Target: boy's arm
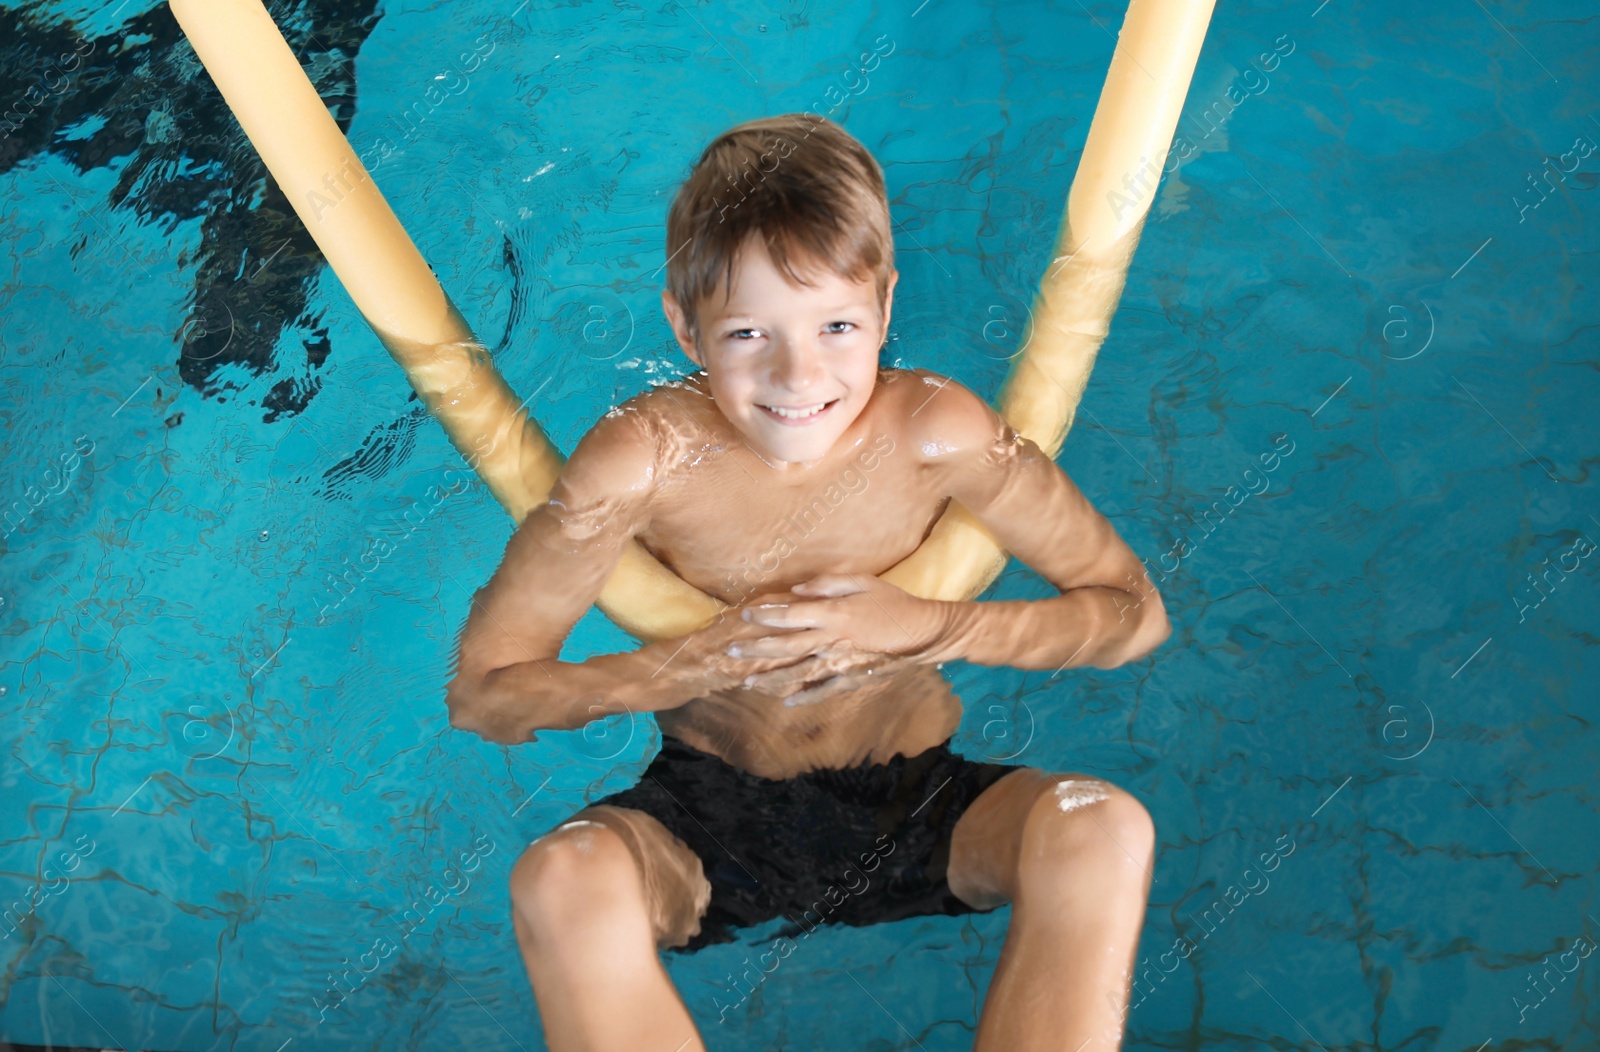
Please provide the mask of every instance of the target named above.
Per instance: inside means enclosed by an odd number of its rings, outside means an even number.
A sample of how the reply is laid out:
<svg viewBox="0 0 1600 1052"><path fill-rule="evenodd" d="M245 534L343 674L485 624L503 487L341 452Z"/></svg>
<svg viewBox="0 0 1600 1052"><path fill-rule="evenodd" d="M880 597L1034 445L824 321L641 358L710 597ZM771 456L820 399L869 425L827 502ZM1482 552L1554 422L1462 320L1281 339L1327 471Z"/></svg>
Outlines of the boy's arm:
<svg viewBox="0 0 1600 1052"><path fill-rule="evenodd" d="M987 403L962 385L950 381L928 407L939 410L917 426L927 432L928 448L950 449L935 458L949 494L971 511L1008 551L1054 584L1063 594L1044 600L953 603L944 636L921 660L940 661L961 658L974 663L1037 669L1085 666L1110 668L1143 658L1169 637L1171 629L1163 604L1138 557L1056 463L1029 440L1020 437Z"/></svg>
<svg viewBox="0 0 1600 1052"><path fill-rule="evenodd" d="M594 656L582 662L562 662L558 658L565 636L596 599L618 563L626 543L648 525L657 467L654 447L634 410L606 415L580 442L552 489L549 501L529 513L509 540L500 567L474 598L460 638L456 670L445 695L452 725L505 745L530 741L539 729L575 729L594 719L624 711L641 712L671 708L737 681L732 662L701 654L716 634L710 629L621 653Z"/></svg>

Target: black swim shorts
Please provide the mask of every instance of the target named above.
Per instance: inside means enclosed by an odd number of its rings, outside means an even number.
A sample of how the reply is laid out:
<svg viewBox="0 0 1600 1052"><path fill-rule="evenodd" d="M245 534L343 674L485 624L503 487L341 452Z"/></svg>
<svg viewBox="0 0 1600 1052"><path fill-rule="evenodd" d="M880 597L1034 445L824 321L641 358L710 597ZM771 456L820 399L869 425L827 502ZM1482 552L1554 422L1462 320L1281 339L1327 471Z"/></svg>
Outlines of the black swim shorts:
<svg viewBox="0 0 1600 1052"><path fill-rule="evenodd" d="M949 751L949 740L910 758L899 754L886 763L807 772L783 781L752 775L674 738L663 736L663 745L635 786L593 803L636 809L654 817L699 856L712 891L700 932L676 952L689 953L709 944L736 941L735 931L784 916L790 921L779 934L791 937L825 922L862 926L929 914L960 915L977 911L954 895L946 879L952 831L961 816L982 791L1021 765L977 763Z"/></svg>

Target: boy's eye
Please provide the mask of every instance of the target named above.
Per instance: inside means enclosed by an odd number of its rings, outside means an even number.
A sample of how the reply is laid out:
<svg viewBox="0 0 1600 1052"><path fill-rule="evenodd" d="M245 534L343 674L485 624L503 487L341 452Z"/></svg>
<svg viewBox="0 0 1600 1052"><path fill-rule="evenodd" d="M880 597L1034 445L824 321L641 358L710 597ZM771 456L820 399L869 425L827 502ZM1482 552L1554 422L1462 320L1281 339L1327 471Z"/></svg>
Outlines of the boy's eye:
<svg viewBox="0 0 1600 1052"><path fill-rule="evenodd" d="M825 331L829 334L842 334L852 330L857 327L856 323L847 321L836 321L825 324ZM726 334L727 338L739 341L744 341L761 335L761 330L750 328L744 328L730 331Z"/></svg>

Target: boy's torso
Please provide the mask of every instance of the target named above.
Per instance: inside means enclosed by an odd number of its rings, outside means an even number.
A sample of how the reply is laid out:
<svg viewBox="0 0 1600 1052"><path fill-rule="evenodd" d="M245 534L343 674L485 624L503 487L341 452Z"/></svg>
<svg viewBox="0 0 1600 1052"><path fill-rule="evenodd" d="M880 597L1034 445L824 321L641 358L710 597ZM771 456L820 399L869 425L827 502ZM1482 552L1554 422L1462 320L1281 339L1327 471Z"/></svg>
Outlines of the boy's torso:
<svg viewBox="0 0 1600 1052"><path fill-rule="evenodd" d="M939 415L936 381L905 370L882 369L870 402L825 458L805 471L776 472L749 449L713 403L703 373L657 389L634 402L657 442L659 472L648 525L635 539L683 579L733 606L825 573L880 574L916 550L948 504L937 446L922 436L936 435ZM806 770L886 761L897 753L914 755L949 738L960 721L961 705L936 667L918 664L875 685L804 707L785 708L780 699L751 689L716 692L656 715L662 731L745 770L769 778L786 778Z"/></svg>

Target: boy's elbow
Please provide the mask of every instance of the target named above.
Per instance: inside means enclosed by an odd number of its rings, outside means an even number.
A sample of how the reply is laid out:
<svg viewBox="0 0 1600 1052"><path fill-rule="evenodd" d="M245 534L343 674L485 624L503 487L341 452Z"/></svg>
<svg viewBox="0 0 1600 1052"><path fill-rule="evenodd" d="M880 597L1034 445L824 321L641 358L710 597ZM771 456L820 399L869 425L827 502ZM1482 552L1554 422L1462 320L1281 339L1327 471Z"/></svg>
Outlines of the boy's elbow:
<svg viewBox="0 0 1600 1052"><path fill-rule="evenodd" d="M1158 596L1154 596L1154 604L1147 604L1136 629L1125 642L1121 653L1115 663L1101 666L1108 669L1142 660L1161 646L1171 635L1171 623Z"/></svg>
<svg viewBox="0 0 1600 1052"><path fill-rule="evenodd" d="M506 745L522 744L537 739L526 726L521 726L504 705L496 701L483 683L463 682L460 676L447 687L445 698L450 726L455 729L465 731L492 743Z"/></svg>
<svg viewBox="0 0 1600 1052"><path fill-rule="evenodd" d="M1132 652L1127 658L1128 662L1138 661L1150 655L1170 638L1172 631L1171 624L1163 605L1157 596L1156 601L1151 612L1146 616L1134 638Z"/></svg>
<svg viewBox="0 0 1600 1052"><path fill-rule="evenodd" d="M445 698L449 723L452 728L487 737L488 723L486 719L485 705L480 694L456 682L447 687Z"/></svg>

